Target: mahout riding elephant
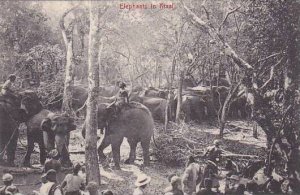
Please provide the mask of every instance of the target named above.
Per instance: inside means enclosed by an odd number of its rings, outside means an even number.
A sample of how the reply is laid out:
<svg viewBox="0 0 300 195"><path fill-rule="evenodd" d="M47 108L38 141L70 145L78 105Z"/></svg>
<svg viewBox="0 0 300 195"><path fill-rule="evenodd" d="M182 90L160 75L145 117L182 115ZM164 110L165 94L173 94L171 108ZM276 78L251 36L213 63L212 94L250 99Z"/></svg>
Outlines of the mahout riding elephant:
<svg viewBox="0 0 300 195"><path fill-rule="evenodd" d="M31 113L26 113L25 109L21 109L21 101L27 97L31 97L37 104L31 106L35 107L39 107L39 101L38 97L35 92L31 91L26 91L17 93L15 98L8 96L1 95L0 98L0 161L3 161L3 158L5 151L7 156L7 162L2 163L12 166L14 166L15 153L17 145L17 141L19 133L19 124L29 119L32 115L36 114L33 109Z"/></svg>
<svg viewBox="0 0 300 195"><path fill-rule="evenodd" d="M119 114L117 118L108 120L111 110L107 109L109 104L103 103L98 105L98 129L105 129L105 133L101 143L98 149L99 160L105 158L103 150L111 144L115 167L120 170L120 147L124 137L126 137L130 146L130 152L129 157L124 163L133 163L136 157L136 145L140 142L143 150L144 164L146 166L148 166L150 161L149 152L150 143L154 130L154 122L151 114L148 108L141 104L136 102L130 102L129 108L123 108ZM83 137L85 137L85 124L82 130Z"/></svg>
<svg viewBox="0 0 300 195"><path fill-rule="evenodd" d="M41 106L37 107L32 106L38 103L33 98L24 98L21 103L21 107L28 113L36 113L30 119L26 121L27 131L27 139L28 145L26 154L23 161L24 166L30 166L30 157L33 151L34 147L34 143L38 143L40 151L40 160L41 164L44 164L47 156L46 151L49 152L56 147L58 154L56 158L60 160L62 164L67 166L70 165L70 161L69 156L67 149L70 130L71 131L76 129L76 125L74 125L74 120L70 117L64 114L57 114L45 109Z"/></svg>

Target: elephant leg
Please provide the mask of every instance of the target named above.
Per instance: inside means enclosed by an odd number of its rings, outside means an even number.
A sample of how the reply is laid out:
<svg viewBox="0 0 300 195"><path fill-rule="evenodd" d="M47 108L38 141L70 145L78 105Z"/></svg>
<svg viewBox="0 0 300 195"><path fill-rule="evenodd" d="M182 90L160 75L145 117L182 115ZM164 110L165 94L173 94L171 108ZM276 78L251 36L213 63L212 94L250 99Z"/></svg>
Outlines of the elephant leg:
<svg viewBox="0 0 300 195"><path fill-rule="evenodd" d="M19 133L18 129L15 129L11 138L9 138L9 142L7 148L7 162L10 166L14 166L15 154L17 146L17 142L19 134Z"/></svg>
<svg viewBox="0 0 300 195"><path fill-rule="evenodd" d="M98 152L99 160L102 160L106 158L106 157L103 152L105 148L109 146L111 144L109 138L106 136L105 135L101 143L98 148Z"/></svg>
<svg viewBox="0 0 300 195"><path fill-rule="evenodd" d="M69 146L70 134L70 132L66 134L68 135L65 136L66 143L66 147L68 151Z"/></svg>
<svg viewBox="0 0 300 195"><path fill-rule="evenodd" d="M121 142L119 143L114 143L112 144L112 148L113 158L115 166L116 169L120 170L120 148Z"/></svg>
<svg viewBox="0 0 300 195"><path fill-rule="evenodd" d="M40 151L40 162L43 166L46 160L46 156L47 157L45 145L43 140L42 138L38 140L38 143Z"/></svg>
<svg viewBox="0 0 300 195"><path fill-rule="evenodd" d="M61 160L60 158L61 164L65 167L72 167L73 164L72 163L70 159L70 157L67 147L65 146L62 151Z"/></svg>
<svg viewBox="0 0 300 195"><path fill-rule="evenodd" d="M61 163L64 167L68 167L72 166L72 165L69 154L67 147L68 139L67 141L68 136L66 135L62 135L58 134L55 137L56 150L57 149L59 155L59 159Z"/></svg>
<svg viewBox="0 0 300 195"><path fill-rule="evenodd" d="M134 162L136 158L136 149L138 141L137 140L133 138L134 139L128 139L128 142L130 146L130 152L129 157L125 162L125 164L130 164L134 163Z"/></svg>
<svg viewBox="0 0 300 195"><path fill-rule="evenodd" d="M149 166L150 164L150 158L149 154L150 142L151 138L147 139L142 140L141 145L143 150L144 166Z"/></svg>
<svg viewBox="0 0 300 195"><path fill-rule="evenodd" d="M34 148L34 136L30 134L27 136L28 148L27 146L26 156L25 154L23 165L27 167L31 166L30 165L30 158Z"/></svg>

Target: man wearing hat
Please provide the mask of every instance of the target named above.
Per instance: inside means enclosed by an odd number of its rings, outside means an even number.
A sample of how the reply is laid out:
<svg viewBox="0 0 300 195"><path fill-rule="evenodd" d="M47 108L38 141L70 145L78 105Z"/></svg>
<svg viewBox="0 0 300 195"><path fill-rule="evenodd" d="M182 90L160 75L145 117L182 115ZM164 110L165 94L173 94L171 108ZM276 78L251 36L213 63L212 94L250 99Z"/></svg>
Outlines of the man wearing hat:
<svg viewBox="0 0 300 195"><path fill-rule="evenodd" d="M170 184L171 182L171 186L167 188L164 190L165 194L166 195L183 195L183 191L181 189L181 179L176 175L174 175L171 179Z"/></svg>
<svg viewBox="0 0 300 195"><path fill-rule="evenodd" d="M220 160L220 156L221 158L222 151L220 147L221 141L219 140L214 140L214 145L207 148L206 153L205 152L204 157L205 157L209 158L207 159L215 163L218 163Z"/></svg>
<svg viewBox="0 0 300 195"><path fill-rule="evenodd" d="M67 174L64 180L61 185L61 189L62 187L65 191L65 195L79 195L81 194L80 190L84 190L85 186L85 182L83 178L78 175L78 174L81 169L81 166L78 162L77 164L73 166L73 174Z"/></svg>
<svg viewBox="0 0 300 195"><path fill-rule="evenodd" d="M134 190L133 195L143 195L145 194L144 191L147 186L151 180L151 177L148 176L144 174L140 174L137 178L137 179L135 183L135 187L136 186L138 187Z"/></svg>
<svg viewBox="0 0 300 195"><path fill-rule="evenodd" d="M225 184L226 182L225 187L225 192L229 194L233 194L236 190L239 184L240 178L239 176L235 175L231 175L230 177L226 177Z"/></svg>
<svg viewBox="0 0 300 195"><path fill-rule="evenodd" d="M63 194L61 190L59 185L57 184L56 171L53 169L51 169L46 172L46 173L42 175L42 179L43 183L40 189L40 193L38 194L45 195L61 195Z"/></svg>
<svg viewBox="0 0 300 195"><path fill-rule="evenodd" d="M13 185L13 176L11 174L7 173L3 175L2 180L4 184L4 186L0 188L0 195L4 195L8 194L10 189L15 189L16 192L18 192L18 188L17 190L16 186Z"/></svg>

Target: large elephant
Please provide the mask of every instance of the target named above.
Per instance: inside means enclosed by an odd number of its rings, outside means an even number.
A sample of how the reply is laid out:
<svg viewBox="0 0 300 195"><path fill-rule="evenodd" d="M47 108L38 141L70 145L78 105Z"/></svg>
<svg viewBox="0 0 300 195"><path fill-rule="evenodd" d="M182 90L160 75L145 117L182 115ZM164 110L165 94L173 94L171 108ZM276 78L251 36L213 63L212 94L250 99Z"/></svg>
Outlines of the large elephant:
<svg viewBox="0 0 300 195"><path fill-rule="evenodd" d="M182 98L182 111L184 116L183 117L186 122L188 122L192 120L200 122L206 119L207 112L207 108L206 103L201 97L197 96L188 95L184 95Z"/></svg>
<svg viewBox="0 0 300 195"><path fill-rule="evenodd" d="M4 164L3 159L4 154L6 151L7 159L7 165L14 166L15 153L17 145L17 141L19 133L19 124L27 120L36 113L34 113L34 108L31 113L27 113L22 109L20 108L21 102L24 98L31 97L35 102L39 102L37 95L31 91L25 91L20 93L14 98L7 96L0 96L0 159ZM36 103L33 107L40 107Z"/></svg>
<svg viewBox="0 0 300 195"><path fill-rule="evenodd" d="M159 121L164 122L165 117L165 113L167 102L167 100L162 98L156 97L146 97L142 95L134 94L132 94L130 98L130 101L135 101L141 103L147 107L150 111L151 112L154 119ZM172 115L170 107L168 107L168 114L170 120L172 116Z"/></svg>
<svg viewBox="0 0 300 195"><path fill-rule="evenodd" d="M143 149L144 165L148 166L150 161L149 152L150 143L154 130L154 124L152 116L148 108L139 103L135 102L131 102L129 108L123 108L119 114L117 119L110 120L109 124L107 126L108 117L110 114L111 110L107 109L108 104L98 104L98 129L105 129L105 133L101 143L98 149L99 158L101 159L105 158L103 150L111 144L112 149L113 157L116 169L120 169L120 146L122 142L124 137L126 137L130 146L130 150L129 159L126 160L125 163L133 163L136 157L136 147L139 142L141 142L142 149ZM85 136L85 125L82 131L82 135Z"/></svg>
<svg viewBox="0 0 300 195"><path fill-rule="evenodd" d="M232 118L233 119L245 119L250 118L251 114L251 109L247 102L247 100L245 96L241 96L233 100L230 105L228 113L228 117Z"/></svg>
<svg viewBox="0 0 300 195"><path fill-rule="evenodd" d="M84 104L88 96L88 92L86 88L84 86L76 85L72 87L73 94L72 95L72 107L75 111L76 110L82 107ZM60 110L62 106L62 101L63 99L62 94L60 95L58 95L55 99L48 103L48 104L47 108L51 110Z"/></svg>
<svg viewBox="0 0 300 195"><path fill-rule="evenodd" d="M30 166L30 157L33 151L34 147L34 143L38 143L40 151L40 160L41 164L44 164L46 159L46 151L50 151L56 147L58 153L57 158L59 158L63 165L69 165L70 161L68 152L67 148L69 140L69 132L76 129L76 125L74 125L74 120L68 116L63 114L56 114L52 112L41 107L37 110L33 111L33 108L36 103L34 100L35 99L27 98L22 100L21 107L28 113L35 113L27 122L26 120L28 145L26 154L23 162L25 166Z"/></svg>

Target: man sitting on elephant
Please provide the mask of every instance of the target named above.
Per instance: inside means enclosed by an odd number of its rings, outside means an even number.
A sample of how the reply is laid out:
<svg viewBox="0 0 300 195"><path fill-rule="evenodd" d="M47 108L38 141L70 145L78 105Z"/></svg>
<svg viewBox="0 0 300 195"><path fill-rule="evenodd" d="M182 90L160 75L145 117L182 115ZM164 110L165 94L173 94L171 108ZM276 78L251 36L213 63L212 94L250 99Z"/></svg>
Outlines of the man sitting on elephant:
<svg viewBox="0 0 300 195"><path fill-rule="evenodd" d="M1 94L4 96L6 96L10 98L15 102L17 98L15 94L14 85L15 79L16 81L16 76L13 74L11 74L3 85L1 90Z"/></svg>
<svg viewBox="0 0 300 195"><path fill-rule="evenodd" d="M108 121L114 118L116 118L118 117L118 113L120 113L121 109L127 105L129 105L129 97L128 92L126 89L126 84L123 82L119 82L119 88L120 88L118 92L115 96L109 98L103 97L105 99L110 99L110 100L114 99L115 101L108 106L107 109L107 110L111 111L108 113L110 113L108 117Z"/></svg>

